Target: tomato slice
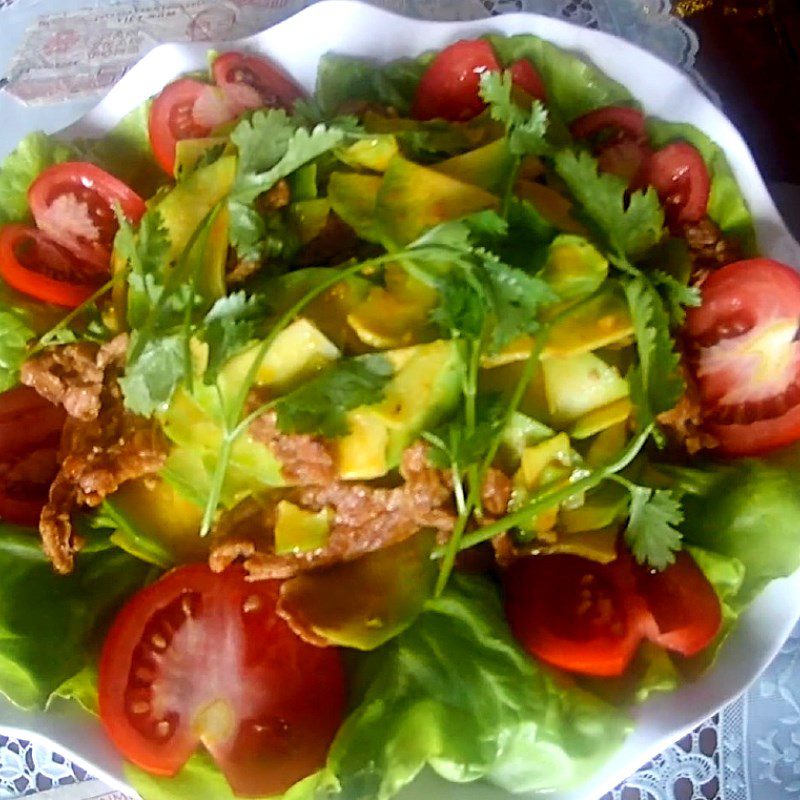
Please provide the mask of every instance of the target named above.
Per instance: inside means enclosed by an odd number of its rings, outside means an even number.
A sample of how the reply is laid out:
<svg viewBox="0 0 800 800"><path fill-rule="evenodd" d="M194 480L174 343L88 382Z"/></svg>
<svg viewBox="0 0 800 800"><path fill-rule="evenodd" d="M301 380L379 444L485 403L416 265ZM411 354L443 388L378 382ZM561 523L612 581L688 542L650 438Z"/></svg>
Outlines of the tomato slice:
<svg viewBox="0 0 800 800"><path fill-rule="evenodd" d="M521 559L511 564L504 577L506 615L513 633L528 652L549 664L572 672L597 676L614 676L622 674L632 659L641 640L649 617L643 604L636 594L633 581L623 579L623 574L599 563L575 555L555 554Z"/></svg>
<svg viewBox="0 0 800 800"><path fill-rule="evenodd" d="M602 133L608 133L634 140L643 140L647 138L644 114L638 109L621 106L608 106L594 110L575 119L570 125L570 130L574 138L581 139L590 139Z"/></svg>
<svg viewBox="0 0 800 800"><path fill-rule="evenodd" d="M99 284L96 272L92 269L88 275L85 266L79 263L71 253L54 242L46 235L35 228L14 223L0 228L0 275L12 288L40 300L69 308L78 306L90 297L97 289Z"/></svg>
<svg viewBox="0 0 800 800"><path fill-rule="evenodd" d="M238 52L227 52L222 54L213 62L212 73L215 81L241 113L248 109L263 107L291 109L297 99L305 96L305 92L292 78L273 62L265 57L245 54Z"/></svg>
<svg viewBox="0 0 800 800"><path fill-rule="evenodd" d="M20 525L36 525L47 497L49 486L57 470L57 449L66 414L62 408L52 404L27 387L18 387L0 395L0 519Z"/></svg>
<svg viewBox="0 0 800 800"><path fill-rule="evenodd" d="M682 551L676 555L675 562L659 572L641 568L637 587L647 606L655 626L649 637L658 645L688 657L698 653L709 645L719 632L722 622L722 612L719 598L703 572L689 553Z"/></svg>
<svg viewBox="0 0 800 800"><path fill-rule="evenodd" d="M706 215L710 193L710 176L703 157L696 148L686 142L677 142L666 145L651 155L647 168L646 182L655 187L664 206L668 219L674 226L699 221Z"/></svg>
<svg viewBox="0 0 800 800"><path fill-rule="evenodd" d="M339 651L314 647L299 639L275 613L280 587L279 581L247 582L244 570L236 566L215 574L205 565L195 564L175 569L134 596L118 615L106 639L101 658L99 676L99 713L108 735L124 756L145 770L162 775L174 775L201 743L210 752L236 793L246 796L276 796L324 764L328 748L342 720L346 689Z"/></svg>
<svg viewBox="0 0 800 800"><path fill-rule="evenodd" d="M166 86L154 100L151 107L148 124L149 139L156 160L163 169L171 175L173 171L177 141L189 138L201 138L207 136L214 126L214 122L221 124L233 117L226 104L222 104L222 110L214 120L208 118L208 114L199 121L194 114L195 105L201 97L205 98L207 105L213 105L215 95L207 84L188 78L178 80Z"/></svg>
<svg viewBox="0 0 800 800"><path fill-rule="evenodd" d="M712 273L702 285L702 306L688 310L685 331L689 341L690 366L696 380L707 428L719 440L721 452L730 455L757 455L800 439L800 344L797 340L800 326L800 275L789 266L768 259L756 258L729 264Z"/></svg>
<svg viewBox="0 0 800 800"><path fill-rule="evenodd" d="M82 162L66 162L46 168L31 185L28 191L29 205L37 227L53 241L67 249L83 263L92 266L99 272L107 273L114 237L118 229L115 206L119 206L122 213L132 223L138 222L146 208L142 199L123 182L93 164Z"/></svg>
<svg viewBox="0 0 800 800"><path fill-rule="evenodd" d="M545 85L539 73L528 59L520 59L512 64L509 69L512 77L513 83L533 98L543 101L547 99L547 93Z"/></svg>

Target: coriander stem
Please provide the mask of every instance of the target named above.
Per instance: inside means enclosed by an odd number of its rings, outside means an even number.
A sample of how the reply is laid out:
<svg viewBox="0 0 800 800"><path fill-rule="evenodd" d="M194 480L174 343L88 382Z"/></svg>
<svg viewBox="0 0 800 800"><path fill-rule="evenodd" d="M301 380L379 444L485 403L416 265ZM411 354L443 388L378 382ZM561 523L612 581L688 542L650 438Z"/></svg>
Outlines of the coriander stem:
<svg viewBox="0 0 800 800"><path fill-rule="evenodd" d="M522 508L492 523L460 538L460 551L489 540L495 536L521 524L528 522L531 518L575 495L592 489L605 480L628 466L638 454L651 434L654 426L651 422L629 444L617 460L595 471L591 474L575 482L559 488L540 492L538 496ZM449 542L447 546L436 549L432 555L436 558L448 558Z"/></svg>
<svg viewBox="0 0 800 800"><path fill-rule="evenodd" d="M38 353L48 345L49 341L56 332L67 326L75 319L79 316L92 304L110 289L123 273L118 273L101 286L86 300L71 311L55 325L41 336L36 344L29 353L29 356Z"/></svg>
<svg viewBox="0 0 800 800"><path fill-rule="evenodd" d="M210 533L214 518L222 492L227 470L226 468L220 469L220 465L227 466L230 459L235 438L226 432L222 439L216 467L213 474L208 497L204 510L199 536L204 537Z"/></svg>

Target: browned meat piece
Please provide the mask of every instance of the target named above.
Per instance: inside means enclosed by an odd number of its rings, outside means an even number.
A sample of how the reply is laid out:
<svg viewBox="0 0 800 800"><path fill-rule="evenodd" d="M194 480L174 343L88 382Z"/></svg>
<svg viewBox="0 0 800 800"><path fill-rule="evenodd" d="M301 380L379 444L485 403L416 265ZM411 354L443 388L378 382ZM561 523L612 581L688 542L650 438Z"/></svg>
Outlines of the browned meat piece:
<svg viewBox="0 0 800 800"><path fill-rule="evenodd" d="M501 517L507 513L508 507L512 492L512 481L506 474L497 469L491 468L487 473L482 489L482 503L484 512L494 517Z"/></svg>
<svg viewBox="0 0 800 800"><path fill-rule="evenodd" d="M63 430L59 450L59 467L40 519L40 528L44 549L57 571L66 573L72 570L74 554L83 544L72 530L71 513L79 505L94 507L126 481L157 472L166 459L167 447L159 428L153 421L134 415L125 410L117 376L126 352L127 337L121 335L102 347L87 343L52 348L23 365L24 380L50 401L63 404L69 415Z"/></svg>
<svg viewBox="0 0 800 800"><path fill-rule="evenodd" d="M283 475L287 482L296 485L324 485L336 480L336 471L333 456L327 443L320 437L302 434L285 434L278 431L275 412L271 411L257 418L249 428L250 435L256 440L266 445L281 462Z"/></svg>
<svg viewBox="0 0 800 800"><path fill-rule="evenodd" d="M301 248L296 257L296 263L300 266L319 266L328 264L333 265L338 264L354 256L358 250L359 240L354 230L343 221L335 214L330 212L322 229L317 235Z"/></svg>
<svg viewBox="0 0 800 800"><path fill-rule="evenodd" d="M239 557L245 557L245 566L253 579L287 578L301 571L350 560L408 538L422 528L433 528L445 535L451 531L455 516L451 499L451 488L442 473L430 467L424 458L424 445L416 445L405 452L401 472L405 483L395 488L377 487L362 483L337 481L321 486L308 486L288 491L285 496L294 503L311 510L331 509L334 517L326 547L311 552L279 555L272 552L271 532L263 509L252 503L251 523L238 519L231 536L226 536L214 550L210 562L213 569L220 570ZM223 524L225 531L233 526Z"/></svg>
<svg viewBox="0 0 800 800"><path fill-rule="evenodd" d="M723 234L715 223L707 217L699 222L686 224L681 230L689 248L692 261L692 285L701 285L709 273L727 264L738 260L743 256L737 244L724 238Z"/></svg>
<svg viewBox="0 0 800 800"><path fill-rule="evenodd" d="M256 203L257 210L262 213L267 213L276 211L289 205L291 198L291 191L288 183L285 179L281 179L268 191L257 198Z"/></svg>
<svg viewBox="0 0 800 800"><path fill-rule="evenodd" d="M670 440L686 449L689 454L694 454L700 450L715 448L718 444L717 439L703 428L705 420L694 379L684 365L682 371L686 389L675 407L658 415L657 419L659 423L665 430Z"/></svg>
<svg viewBox="0 0 800 800"><path fill-rule="evenodd" d="M87 420L95 419L100 409L100 395L103 387L104 369L97 365L98 346L91 343L80 343L51 348L25 362L20 373L21 382L35 389L40 395L56 405L62 405L71 417Z"/></svg>

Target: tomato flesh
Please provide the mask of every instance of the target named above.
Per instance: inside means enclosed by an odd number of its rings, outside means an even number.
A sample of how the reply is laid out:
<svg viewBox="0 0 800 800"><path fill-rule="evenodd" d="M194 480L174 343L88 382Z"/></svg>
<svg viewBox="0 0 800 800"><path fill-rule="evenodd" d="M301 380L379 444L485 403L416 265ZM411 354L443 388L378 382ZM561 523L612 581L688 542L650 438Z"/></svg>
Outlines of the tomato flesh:
<svg viewBox="0 0 800 800"><path fill-rule="evenodd" d="M244 54L237 52L228 52L221 55L214 61L212 72L215 82L241 111L249 109L263 107L291 109L295 101L306 94L296 82L274 63L265 57Z"/></svg>
<svg viewBox="0 0 800 800"><path fill-rule="evenodd" d="M512 64L509 69L513 83L533 98L543 101L546 100L547 94L545 85L540 75L528 59L521 59Z"/></svg>
<svg viewBox="0 0 800 800"><path fill-rule="evenodd" d="M506 615L513 633L528 652L549 664L575 673L608 677L622 674L630 662L642 638L646 613L636 595L606 566L578 556L562 554L522 558L510 566L504 577Z"/></svg>
<svg viewBox="0 0 800 800"><path fill-rule="evenodd" d="M93 164L82 162L66 162L46 168L31 185L28 191L29 205L38 229L53 241L72 253L81 263L93 267L97 272L108 273L110 254L118 224L114 208L118 205L123 215L132 223L137 223L146 210L143 200L124 183Z"/></svg>
<svg viewBox="0 0 800 800"><path fill-rule="evenodd" d="M702 287L702 305L688 311L685 329L689 341L690 365L698 388L707 428L719 440L721 451L728 455L757 455L800 439L800 344L797 340L800 323L800 275L788 266L760 257L730 264L710 274Z"/></svg>
<svg viewBox="0 0 800 800"><path fill-rule="evenodd" d="M674 142L656 151L650 158L647 169L647 183L655 187L664 206L668 220L675 226L699 221L706 215L710 193L710 176L703 157L696 148L686 142Z"/></svg>
<svg viewBox="0 0 800 800"><path fill-rule="evenodd" d="M156 160L166 172L172 174L175 158L175 150L177 141L190 138L202 138L209 134L213 126L207 119L204 125L194 117L195 105L202 96L207 95L212 87L192 79L180 79L165 87L152 103L148 123L149 140Z"/></svg>
<svg viewBox="0 0 800 800"><path fill-rule="evenodd" d="M274 581L247 582L242 568L234 567L216 575L205 565L196 564L175 569L131 599L117 617L104 644L99 673L100 714L107 733L123 755L148 772L173 776L201 743L210 752L236 793L245 796L276 796L323 765L330 744L341 722L345 695L344 677L338 650L315 648L298 638L275 613L281 583Z"/></svg>
<svg viewBox="0 0 800 800"><path fill-rule="evenodd" d="M96 274L78 262L73 255L36 228L13 223L0 228L0 276L14 289L42 301L73 309L88 299L99 288Z"/></svg>
<svg viewBox="0 0 800 800"><path fill-rule="evenodd" d="M617 138L625 138L633 140L644 140L647 136L646 131L645 118L642 112L637 109L623 106L607 106L589 112L575 119L570 125L570 131L576 139L589 139L604 133L616 134Z"/></svg>
<svg viewBox="0 0 800 800"><path fill-rule="evenodd" d="M57 448L66 416L63 409L50 403L28 387L17 387L0 395L0 519L20 525L36 525L47 498L49 486L57 471Z"/></svg>

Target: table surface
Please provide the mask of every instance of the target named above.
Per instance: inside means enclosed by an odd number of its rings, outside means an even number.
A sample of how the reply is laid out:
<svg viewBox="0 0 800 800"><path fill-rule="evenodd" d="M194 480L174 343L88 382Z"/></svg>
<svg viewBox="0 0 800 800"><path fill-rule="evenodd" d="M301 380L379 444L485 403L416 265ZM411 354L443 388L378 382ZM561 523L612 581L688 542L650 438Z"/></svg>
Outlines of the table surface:
<svg viewBox="0 0 800 800"><path fill-rule="evenodd" d="M128 0L112 4L105 0L0 0L0 87L0 115L5 125L0 152L31 129L58 130L93 105L135 60L159 41L234 38L255 32L309 4L309 0ZM777 658L760 679L742 696L643 767L603 800L800 800L800 624ZM374 4L426 19L470 19L517 11L538 12L621 35L650 50L689 73L711 98L719 102L714 85L695 69L702 43L693 29L670 13L669 0L375 0ZM0 735L0 798L35 797L39 800L126 800L62 756L38 745ZM765 172L787 220L800 226L800 191L787 180L799 177L772 167ZM718 66L707 73L718 77L726 72ZM26 100L25 108L12 95Z"/></svg>

